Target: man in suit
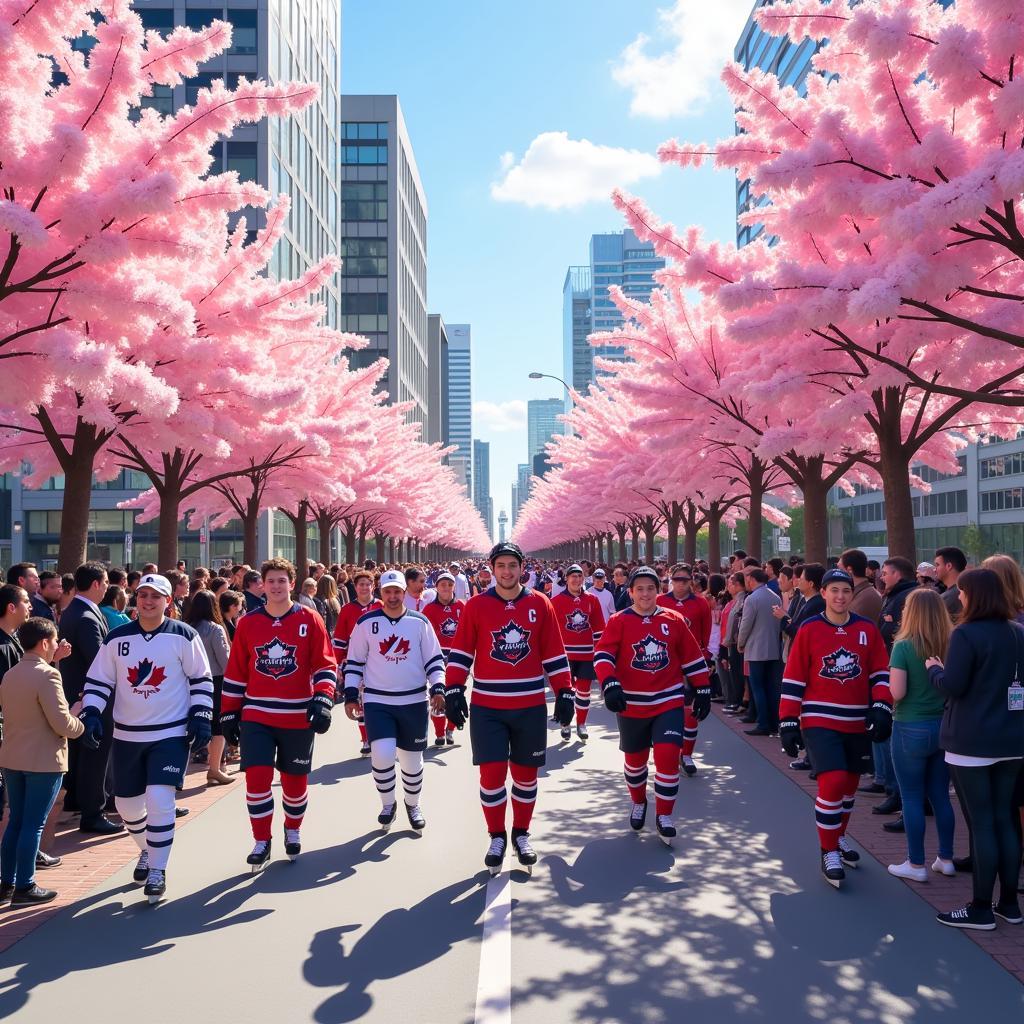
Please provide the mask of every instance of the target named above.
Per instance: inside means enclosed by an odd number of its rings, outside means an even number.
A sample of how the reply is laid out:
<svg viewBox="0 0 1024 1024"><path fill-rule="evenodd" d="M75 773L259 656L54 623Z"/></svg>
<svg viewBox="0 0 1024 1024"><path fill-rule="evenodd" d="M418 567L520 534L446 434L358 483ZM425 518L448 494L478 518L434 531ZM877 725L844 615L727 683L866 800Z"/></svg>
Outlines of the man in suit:
<svg viewBox="0 0 1024 1024"><path fill-rule="evenodd" d="M108 586L106 569L100 564L91 562L79 566L75 573L76 594L60 617L59 636L71 644L71 653L59 663L68 706L74 706L81 699L88 671L99 650L108 631L107 623L98 606ZM79 739L70 743L67 809L77 808L81 813L80 831L95 834L115 834L122 831L124 827L106 818L103 812L107 801L106 778L113 732L112 709L108 707L105 713L103 735L98 750L87 749Z"/></svg>
<svg viewBox="0 0 1024 1024"><path fill-rule="evenodd" d="M54 622L54 615L48 604L40 595L40 575L35 564L30 562L22 562L14 565L8 570L6 579L7 583L21 588L27 592L31 605L31 615L47 618Z"/></svg>
<svg viewBox="0 0 1024 1024"><path fill-rule="evenodd" d="M782 668L781 653L781 621L773 613L774 608L781 605L781 598L768 587L769 574L758 567L745 569L747 595L743 603L742 612L737 638L737 646L748 666L750 687L757 709L757 723L754 729L746 731L748 735L766 736L778 732L778 706L781 693Z"/></svg>

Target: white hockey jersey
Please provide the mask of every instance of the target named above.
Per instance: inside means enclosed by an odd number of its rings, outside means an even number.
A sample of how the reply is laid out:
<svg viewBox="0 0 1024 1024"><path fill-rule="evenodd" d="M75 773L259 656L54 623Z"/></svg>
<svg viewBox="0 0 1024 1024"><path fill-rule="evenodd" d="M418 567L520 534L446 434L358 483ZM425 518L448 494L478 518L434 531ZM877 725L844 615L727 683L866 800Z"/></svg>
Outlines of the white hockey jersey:
<svg viewBox="0 0 1024 1024"><path fill-rule="evenodd" d="M88 672L83 694L83 708L96 708L102 713L113 699L114 740L133 742L151 742L167 738L185 736L190 708L194 705L213 709L213 687L210 667L202 639L192 627L177 620L164 619L161 627L149 634L136 621L118 627L108 633Z"/></svg>
<svg viewBox="0 0 1024 1024"><path fill-rule="evenodd" d="M362 687L364 704L407 705L426 700L428 686L443 688L445 662L434 628L422 613L407 610L399 619L391 619L381 607L361 616L354 628L349 641L344 677L345 687Z"/></svg>

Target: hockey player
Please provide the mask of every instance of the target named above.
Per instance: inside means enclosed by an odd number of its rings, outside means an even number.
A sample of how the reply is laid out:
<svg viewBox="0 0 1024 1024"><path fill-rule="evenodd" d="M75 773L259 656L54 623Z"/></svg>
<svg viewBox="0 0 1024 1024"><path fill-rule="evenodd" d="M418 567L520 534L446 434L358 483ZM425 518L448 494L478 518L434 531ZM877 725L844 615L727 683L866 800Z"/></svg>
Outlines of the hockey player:
<svg viewBox="0 0 1024 1024"><path fill-rule="evenodd" d="M381 602L374 598L374 577L369 571L361 570L354 573L352 580L356 594L356 600L343 605L338 616L333 635L333 649L338 663L339 677L343 678L344 666L349 638L355 624L362 615L369 611L381 607ZM370 746L361 711L355 719L359 729L361 743L360 754L365 757L370 755ZM342 695L338 693L338 700L342 700Z"/></svg>
<svg viewBox="0 0 1024 1024"><path fill-rule="evenodd" d="M556 710L561 726L568 726L573 719L574 699L568 663L553 610L548 599L520 584L524 555L516 544L504 541L492 548L489 557L495 580L494 587L471 598L462 614L448 660L446 702L448 718L459 728L469 718L473 763L479 766L481 803L491 841L484 863L496 875L504 860L508 839L506 831L506 775L512 773L512 843L520 864L531 870L537 859L529 840L529 829L536 798L538 768L546 762L546 719L545 674L556 694ZM465 689L469 671L473 670L472 717L467 707Z"/></svg>
<svg viewBox="0 0 1024 1024"><path fill-rule="evenodd" d="M845 836L860 778L871 762L870 742L885 742L892 732L892 699L888 682L888 655L881 634L874 623L849 611L854 587L853 578L843 570L831 569L823 575L821 591L825 602L825 611L804 621L794 638L785 668L779 710L781 743L788 756L795 757L799 748L805 748L818 774L815 813L821 853L821 869L826 881L838 889L845 877L844 864L855 868L860 858Z"/></svg>
<svg viewBox="0 0 1024 1024"><path fill-rule="evenodd" d="M166 872L175 826L175 790L184 778L190 745L202 749L211 739L213 696L212 676L203 641L192 627L164 616L172 597L172 585L164 575L147 574L142 577L136 591L137 620L112 629L105 638L87 674L80 717L86 730L82 741L95 750L102 740L104 711L112 701L113 723L111 758L116 808L141 852L133 876L136 882L145 882L144 893L152 905L158 903L166 892Z"/></svg>
<svg viewBox="0 0 1024 1024"><path fill-rule="evenodd" d="M422 569L414 567L405 571L406 592L404 598L405 606L413 611L422 612L428 604L436 599L436 590L426 586L426 575Z"/></svg>
<svg viewBox="0 0 1024 1024"><path fill-rule="evenodd" d="M406 608L406 577L401 571L389 570L380 577L381 608L365 613L357 622L350 637L344 675L345 713L353 719L362 707L371 748L372 773L383 806L377 822L388 832L397 812L395 763L397 758L401 766L405 808L411 826L419 832L427 824L419 804L423 775L423 752L427 746L428 685L435 710L444 710L444 658L433 627L423 614Z"/></svg>
<svg viewBox="0 0 1024 1024"><path fill-rule="evenodd" d="M626 783L632 800L630 826L640 832L646 823L648 763L653 749L655 769L656 825L659 836L668 845L677 833L672 818L679 781L679 751L683 741L684 703L690 693L695 717L700 722L710 713L711 690L703 651L680 616L657 605L660 582L656 570L642 565L629 576L630 607L610 617L595 651L595 667L607 709L617 714Z"/></svg>
<svg viewBox="0 0 1024 1024"><path fill-rule="evenodd" d="M330 726L337 684L336 664L324 623L316 612L291 600L296 570L288 560L276 558L263 563L261 573L267 600L265 605L239 619L224 677L221 711L222 730L228 744L241 744L241 766L246 776L246 797L255 846L247 859L256 874L270 859L273 809L272 784L275 765L278 769L282 791L285 854L293 861L301 851L300 829L307 804L307 788L315 734L325 733Z"/></svg>
<svg viewBox="0 0 1024 1024"><path fill-rule="evenodd" d="M705 599L692 591L693 575L690 565L681 563L673 566L670 574L671 590L667 593L658 595L657 604L674 611L681 615L703 651L708 665L713 665L709 648L712 622L710 607ZM692 756L694 751L698 734L698 723L690 706L686 708L681 763L682 769L688 777L697 774L697 767Z"/></svg>
<svg viewBox="0 0 1024 1024"><path fill-rule="evenodd" d="M445 571L440 573L435 582L437 598L425 606L423 613L431 623L435 631L446 665L453 640L456 634L459 620L467 602L454 598L456 580L452 573ZM435 735L435 746L454 745L454 723L448 720L443 707L437 714L431 713L431 720Z"/></svg>
<svg viewBox="0 0 1024 1024"><path fill-rule="evenodd" d="M606 621L599 600L583 589L584 573L580 565L572 564L566 572L564 590L551 600L555 611L575 688L576 733L582 743L588 740L587 721L591 700L591 687L596 678L594 667L594 646L600 639ZM561 739L567 741L571 738L570 726L561 726Z"/></svg>

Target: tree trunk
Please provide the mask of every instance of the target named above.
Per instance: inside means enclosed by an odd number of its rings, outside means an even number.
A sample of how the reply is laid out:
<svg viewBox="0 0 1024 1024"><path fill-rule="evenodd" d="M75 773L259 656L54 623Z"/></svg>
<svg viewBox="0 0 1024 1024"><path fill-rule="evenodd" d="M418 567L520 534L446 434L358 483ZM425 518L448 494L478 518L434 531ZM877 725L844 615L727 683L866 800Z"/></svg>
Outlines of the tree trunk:
<svg viewBox="0 0 1024 1024"><path fill-rule="evenodd" d="M619 560L623 562L627 561L626 527L624 523L617 523L616 528L619 546Z"/></svg>
<svg viewBox="0 0 1024 1024"><path fill-rule="evenodd" d="M88 530L94 461L101 445L97 440L97 428L78 419L68 459L61 459L65 478L59 544L57 571L63 573L73 573L78 566L87 560Z"/></svg>
<svg viewBox="0 0 1024 1024"><path fill-rule="evenodd" d="M173 569L178 559L178 529L180 517L181 485L179 481L171 481L165 477L162 494L160 496L160 506L158 524L158 551L157 562L161 572Z"/></svg>
<svg viewBox="0 0 1024 1024"><path fill-rule="evenodd" d="M684 544L683 561L692 566L696 560L697 546L697 535L699 530L697 510L692 502L687 502L681 518L681 526L684 536Z"/></svg>
<svg viewBox="0 0 1024 1024"><path fill-rule="evenodd" d="M879 470L885 503L887 542L890 557L896 555L905 557L917 566L916 543L912 499L909 476L911 458L902 438L901 409L893 402L881 418L876 433L879 449Z"/></svg>
<svg viewBox="0 0 1024 1024"><path fill-rule="evenodd" d="M258 559L258 537L259 503L255 501L250 501L242 518L243 528L243 562L251 566L256 566Z"/></svg>
<svg viewBox="0 0 1024 1024"><path fill-rule="evenodd" d="M679 513L666 516L667 548L667 560L670 567L678 562L678 546L680 517Z"/></svg>
<svg viewBox="0 0 1024 1024"><path fill-rule="evenodd" d="M376 558L374 559L379 563L384 560L385 552L385 534L378 532L374 537ZM365 556L365 534L361 534L360 541L360 562L364 563L366 559Z"/></svg>
<svg viewBox="0 0 1024 1024"><path fill-rule="evenodd" d="M331 533L334 526L333 518L327 511L321 511L316 518L320 533L319 542L319 550L318 561L327 567L331 564Z"/></svg>
<svg viewBox="0 0 1024 1024"><path fill-rule="evenodd" d="M655 560L654 552L655 536L655 524L654 517L648 516L643 520L642 524L645 546L645 560L647 565L653 565Z"/></svg>
<svg viewBox="0 0 1024 1024"><path fill-rule="evenodd" d="M633 561L639 562L639 528L637 524L631 523L629 527L631 551L631 556Z"/></svg>
<svg viewBox="0 0 1024 1024"><path fill-rule="evenodd" d="M815 471L805 474L802 487L804 506L805 534L805 561L809 563L815 562L827 564L827 488L822 479L820 461L813 460Z"/></svg>
<svg viewBox="0 0 1024 1024"><path fill-rule="evenodd" d="M764 478L763 469L757 473L751 473L748 478L749 488L749 508L745 541L747 554L760 560L762 553Z"/></svg>
<svg viewBox="0 0 1024 1024"><path fill-rule="evenodd" d="M346 564L354 565L356 558L356 529L355 525L352 521L346 520L345 525L344 537L345 557Z"/></svg>
<svg viewBox="0 0 1024 1024"><path fill-rule="evenodd" d="M722 511L711 509L708 513L707 523L708 527L708 562L711 573L718 573L721 563L721 532L720 528L723 515Z"/></svg>

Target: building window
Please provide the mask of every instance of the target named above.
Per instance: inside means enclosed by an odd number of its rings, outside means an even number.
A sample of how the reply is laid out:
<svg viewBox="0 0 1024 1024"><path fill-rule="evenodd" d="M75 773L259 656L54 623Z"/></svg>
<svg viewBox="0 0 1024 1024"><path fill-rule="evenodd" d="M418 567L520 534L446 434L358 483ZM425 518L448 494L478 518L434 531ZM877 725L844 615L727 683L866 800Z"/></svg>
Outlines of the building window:
<svg viewBox="0 0 1024 1024"><path fill-rule="evenodd" d="M172 8L145 8L135 10L141 20L144 29L148 31L154 31L165 37L174 29L174 12Z"/></svg>
<svg viewBox="0 0 1024 1024"><path fill-rule="evenodd" d="M383 239L350 239L342 240L341 252L343 276L387 276L387 241Z"/></svg>
<svg viewBox="0 0 1024 1024"><path fill-rule="evenodd" d="M141 98L141 109L153 109L164 115L172 115L174 111L173 88L165 85L153 84L151 96Z"/></svg>
<svg viewBox="0 0 1024 1024"><path fill-rule="evenodd" d="M1024 508L1024 488L1018 487L1006 489L982 492L980 496L981 500L981 511L990 512Z"/></svg>
<svg viewBox="0 0 1024 1024"><path fill-rule="evenodd" d="M979 464L980 477L983 479L1017 475L1024 473L1024 453L1017 453L992 457L981 460Z"/></svg>
<svg viewBox="0 0 1024 1024"><path fill-rule="evenodd" d="M229 54L254 54L258 53L257 20L257 11L248 9L239 9L227 8L227 18L233 26L232 43L228 51Z"/></svg>
<svg viewBox="0 0 1024 1024"><path fill-rule="evenodd" d="M257 181L257 142L229 141L226 144L226 161L225 170L237 172L241 181Z"/></svg>
<svg viewBox="0 0 1024 1024"><path fill-rule="evenodd" d="M185 25L194 31L200 31L210 26L214 21L221 18L222 14L221 9L187 9L185 13Z"/></svg>
<svg viewBox="0 0 1024 1024"><path fill-rule="evenodd" d="M210 72L201 72L196 75L185 80L186 94L185 92L186 103L191 106L195 106L200 91L211 87L214 80L223 77L222 74Z"/></svg>

